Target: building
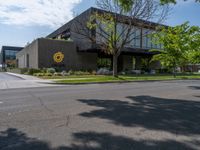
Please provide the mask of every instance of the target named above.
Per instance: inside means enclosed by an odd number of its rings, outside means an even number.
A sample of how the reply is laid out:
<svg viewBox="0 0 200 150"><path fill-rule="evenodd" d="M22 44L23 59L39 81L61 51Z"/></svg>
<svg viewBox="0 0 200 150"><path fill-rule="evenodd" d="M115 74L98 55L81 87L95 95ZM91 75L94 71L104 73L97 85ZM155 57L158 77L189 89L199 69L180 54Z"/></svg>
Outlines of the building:
<svg viewBox="0 0 200 150"><path fill-rule="evenodd" d="M48 68L52 67L54 68L58 68L61 70L96 70L96 65L97 55L93 53L81 53L77 52L77 45L73 42L71 42L63 40L56 40L44 38L41 38L34 41L29 45L24 48L23 50L18 53L17 54L18 67L21 68L36 68L34 69L41 68Z"/></svg>
<svg viewBox="0 0 200 150"><path fill-rule="evenodd" d="M99 29L93 30L85 30L88 34L96 38L96 43L92 42L81 34L74 31L80 31L86 27L87 22L92 14L96 12L101 13L105 13L105 11L98 9L94 8L90 8L72 20L49 35L45 38L41 38L34 41L29 45L25 47L22 51L17 54L18 68L47 68L54 67L66 70L95 70L99 67L108 66L106 67L111 67L112 63L112 57L102 52L100 45L101 45L101 38L96 34ZM155 29L159 24L143 21L135 18L133 26L137 29L134 34L138 37L129 44L130 45L126 45L119 57L118 66L119 71L124 70L130 70L134 69L139 70L148 68L149 69L155 69L159 68L159 63L150 64L149 61L155 53L148 51L153 48L159 49L163 46L159 45L152 44L150 37L146 35L156 30ZM126 18L128 17L116 14L120 18ZM123 24L120 21L119 24Z"/></svg>
<svg viewBox="0 0 200 150"><path fill-rule="evenodd" d="M15 67L17 66L16 55L17 53L23 49L23 47L19 47L7 46L2 46L2 47L0 55L0 64L1 64L3 68L10 67Z"/></svg>

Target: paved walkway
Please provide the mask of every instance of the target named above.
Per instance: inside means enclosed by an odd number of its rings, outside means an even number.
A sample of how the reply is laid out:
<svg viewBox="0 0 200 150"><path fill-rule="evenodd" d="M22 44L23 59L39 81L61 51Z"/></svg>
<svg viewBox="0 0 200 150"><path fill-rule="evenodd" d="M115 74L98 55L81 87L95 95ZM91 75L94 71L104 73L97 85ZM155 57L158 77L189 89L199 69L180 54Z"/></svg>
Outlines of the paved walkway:
<svg viewBox="0 0 200 150"><path fill-rule="evenodd" d="M53 81L47 80L43 80L32 76L16 74L12 73L0 73L0 90L7 89L25 88L42 87L57 86L59 85L50 84L53 83Z"/></svg>

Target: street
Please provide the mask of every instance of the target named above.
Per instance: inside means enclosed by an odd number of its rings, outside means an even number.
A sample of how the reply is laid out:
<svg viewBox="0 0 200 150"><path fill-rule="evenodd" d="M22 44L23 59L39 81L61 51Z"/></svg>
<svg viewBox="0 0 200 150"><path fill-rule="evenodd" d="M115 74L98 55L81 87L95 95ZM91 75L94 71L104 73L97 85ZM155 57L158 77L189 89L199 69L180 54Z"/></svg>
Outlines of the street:
<svg viewBox="0 0 200 150"><path fill-rule="evenodd" d="M182 81L145 82L138 82L119 84L111 84L75 85L59 87L45 87L20 89L0 90L0 149L5 150L89 150L176 150L200 150L200 80Z"/></svg>

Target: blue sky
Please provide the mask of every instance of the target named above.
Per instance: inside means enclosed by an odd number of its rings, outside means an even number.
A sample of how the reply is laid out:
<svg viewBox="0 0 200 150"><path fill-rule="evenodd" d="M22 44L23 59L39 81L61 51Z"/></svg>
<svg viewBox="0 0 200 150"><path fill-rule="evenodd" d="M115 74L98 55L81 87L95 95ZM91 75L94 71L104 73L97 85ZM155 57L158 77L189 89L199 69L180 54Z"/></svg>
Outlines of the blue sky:
<svg viewBox="0 0 200 150"><path fill-rule="evenodd" d="M44 37L49 34L63 24L70 20L73 16L73 14L79 14L90 7L96 5L94 0L50 0L6 0L0 0L0 48L2 45L19 46L23 46L27 43L35 39L40 37ZM191 25L196 25L200 26L200 4L194 3L194 1L190 0L186 2L182 2L181 0L178 4L173 7L171 14L166 22L167 25L172 25L172 26L180 24L186 21L189 21Z"/></svg>

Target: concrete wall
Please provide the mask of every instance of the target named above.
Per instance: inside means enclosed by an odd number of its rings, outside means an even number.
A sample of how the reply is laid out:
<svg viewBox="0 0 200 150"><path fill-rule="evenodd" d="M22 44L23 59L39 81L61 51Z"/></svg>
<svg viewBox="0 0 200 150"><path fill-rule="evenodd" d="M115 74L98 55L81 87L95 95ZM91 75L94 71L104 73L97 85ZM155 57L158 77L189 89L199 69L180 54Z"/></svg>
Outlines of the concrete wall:
<svg viewBox="0 0 200 150"><path fill-rule="evenodd" d="M16 57L18 61L18 68L38 68L38 40L33 41L31 44L30 44L26 46L23 50L18 53L17 53ZM29 61L27 65L27 63L28 59L27 61L28 58L27 57L29 54ZM28 65L29 63L29 67Z"/></svg>
<svg viewBox="0 0 200 150"><path fill-rule="evenodd" d="M92 44L88 37L91 36L91 32L87 27L87 23L89 20L91 13L92 9L89 9L87 10L70 21L55 31L46 37L49 38L54 38L59 39L61 34L67 30L71 31L70 32L70 39L72 39L74 43L76 43L80 51L81 50L86 50L92 47ZM84 35L86 36L83 36Z"/></svg>
<svg viewBox="0 0 200 150"><path fill-rule="evenodd" d="M75 44L71 42L60 40L45 39L41 38L36 40L32 43L24 48L21 52L17 53L18 67L21 68L48 68L52 67L56 68L60 68L64 70L96 70L97 68L97 54L93 53L83 53L77 52L77 48ZM62 52L64 54L64 58L63 62L59 63L56 63L53 58L54 54L58 52ZM29 55L29 62L28 60L27 55Z"/></svg>

